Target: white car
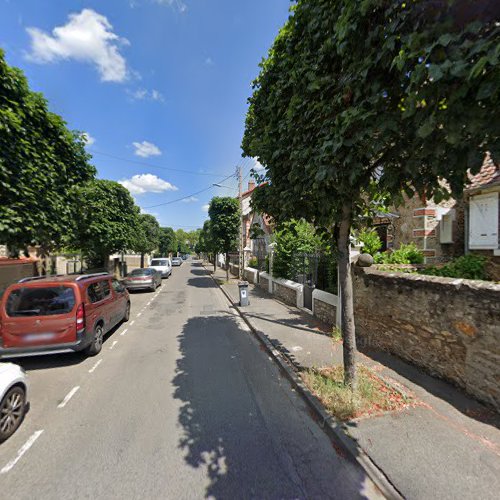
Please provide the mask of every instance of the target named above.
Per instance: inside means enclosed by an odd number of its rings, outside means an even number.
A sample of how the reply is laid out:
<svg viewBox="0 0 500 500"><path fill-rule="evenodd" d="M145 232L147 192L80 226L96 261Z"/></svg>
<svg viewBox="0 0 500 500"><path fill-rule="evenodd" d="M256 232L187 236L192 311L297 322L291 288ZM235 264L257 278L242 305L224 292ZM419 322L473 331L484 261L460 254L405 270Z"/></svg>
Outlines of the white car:
<svg viewBox="0 0 500 500"><path fill-rule="evenodd" d="M163 257L158 258L153 258L150 263L149 267L158 271L161 273L162 278L167 278L171 275L172 271L172 264L169 258Z"/></svg>
<svg viewBox="0 0 500 500"><path fill-rule="evenodd" d="M24 369L13 363L0 363L0 442L4 441L10 437L18 428L22 422L26 413L29 409L28 396L28 383L26 374Z"/></svg>

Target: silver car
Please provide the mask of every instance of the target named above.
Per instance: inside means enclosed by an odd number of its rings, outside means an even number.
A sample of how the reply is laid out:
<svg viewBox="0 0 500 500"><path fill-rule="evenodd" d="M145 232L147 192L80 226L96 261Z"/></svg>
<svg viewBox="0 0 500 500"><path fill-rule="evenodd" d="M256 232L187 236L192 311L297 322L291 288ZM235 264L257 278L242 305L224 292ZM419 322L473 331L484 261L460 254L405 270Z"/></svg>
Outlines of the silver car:
<svg viewBox="0 0 500 500"><path fill-rule="evenodd" d="M182 258L180 257L173 257L172 260L172 266L181 266L182 262Z"/></svg>
<svg viewBox="0 0 500 500"><path fill-rule="evenodd" d="M126 277L123 282L123 283L128 290L134 290L147 289L151 291L155 291L158 286L161 286L161 273L154 269L148 268L143 269L136 269L130 272Z"/></svg>

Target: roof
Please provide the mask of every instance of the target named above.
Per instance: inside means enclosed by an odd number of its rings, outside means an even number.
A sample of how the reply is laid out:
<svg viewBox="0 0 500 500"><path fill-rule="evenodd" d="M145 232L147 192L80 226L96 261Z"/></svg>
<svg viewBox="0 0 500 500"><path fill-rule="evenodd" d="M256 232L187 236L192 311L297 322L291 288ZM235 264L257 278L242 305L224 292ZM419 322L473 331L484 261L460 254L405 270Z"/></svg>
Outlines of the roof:
<svg viewBox="0 0 500 500"><path fill-rule="evenodd" d="M87 275L83 274L72 274L70 275L56 275L40 277L32 277L35 279L25 281L24 283L53 283L76 282L84 282L88 279L108 278L113 277L109 274L91 274ZM86 279L84 277L85 275Z"/></svg>
<svg viewBox="0 0 500 500"><path fill-rule="evenodd" d="M478 174L474 175L469 174L469 183L466 188L468 191L471 190L483 189L498 185L500 185L500 170L499 166L494 163L489 153L487 153L484 160L483 164Z"/></svg>

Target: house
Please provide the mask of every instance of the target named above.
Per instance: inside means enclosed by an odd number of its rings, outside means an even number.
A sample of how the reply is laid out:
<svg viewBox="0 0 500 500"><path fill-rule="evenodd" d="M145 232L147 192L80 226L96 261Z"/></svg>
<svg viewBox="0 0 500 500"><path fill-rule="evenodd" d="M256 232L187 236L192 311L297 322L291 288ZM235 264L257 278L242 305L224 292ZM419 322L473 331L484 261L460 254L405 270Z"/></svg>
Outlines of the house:
<svg viewBox="0 0 500 500"><path fill-rule="evenodd" d="M377 214L373 221L374 226L382 240L383 246L382 251L392 248L397 248L402 244L414 243L421 249L428 264L442 263L470 252L488 256L493 265L500 260L499 230L500 218L499 213L500 171L498 166L494 164L488 153L478 175L469 175L469 182L465 188L463 198L457 200L453 198L437 203L433 200L426 200L416 195L411 198L405 196L403 205L390 208L390 213Z"/></svg>

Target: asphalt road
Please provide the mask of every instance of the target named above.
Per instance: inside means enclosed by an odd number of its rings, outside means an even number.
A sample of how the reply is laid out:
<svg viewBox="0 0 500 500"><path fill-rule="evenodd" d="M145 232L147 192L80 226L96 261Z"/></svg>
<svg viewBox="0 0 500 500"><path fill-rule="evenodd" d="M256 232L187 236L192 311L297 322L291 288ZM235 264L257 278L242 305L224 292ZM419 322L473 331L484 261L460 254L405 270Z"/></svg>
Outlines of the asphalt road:
<svg viewBox="0 0 500 500"><path fill-rule="evenodd" d="M260 498L376 498L378 492L361 469L337 452L323 432L311 417L305 405L260 346L199 263L190 260L177 269L156 293L133 293L131 320L110 333L99 356L87 358L77 354L25 358L17 361L27 369L31 383L31 410L18 432L0 447L0 497L20 499L53 499Z"/></svg>

